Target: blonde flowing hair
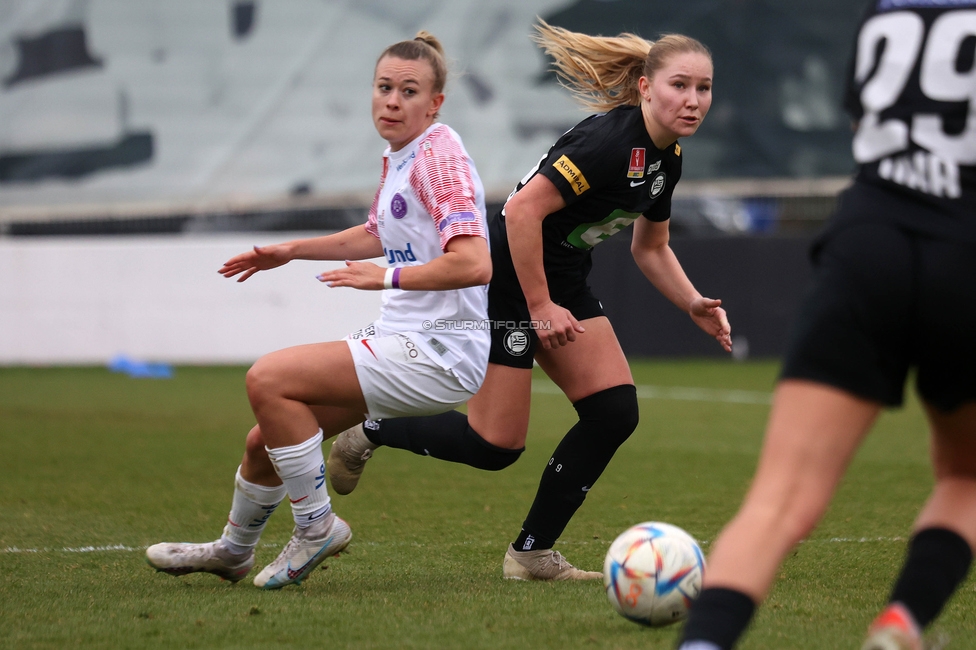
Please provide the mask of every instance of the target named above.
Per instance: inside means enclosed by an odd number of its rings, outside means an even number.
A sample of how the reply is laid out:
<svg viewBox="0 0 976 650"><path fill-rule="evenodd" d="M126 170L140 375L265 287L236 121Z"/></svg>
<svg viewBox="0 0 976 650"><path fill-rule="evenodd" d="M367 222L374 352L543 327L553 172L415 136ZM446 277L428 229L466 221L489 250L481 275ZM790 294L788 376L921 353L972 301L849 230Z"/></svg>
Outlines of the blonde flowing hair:
<svg viewBox="0 0 976 650"><path fill-rule="evenodd" d="M711 61L711 53L705 45L693 38L679 34L664 34L654 43L631 33L622 33L615 37L591 36L552 26L540 19L532 40L554 59L553 67L562 86L570 91L576 100L589 110L602 113L622 105L640 105L641 98L637 82L642 75L650 78L674 55L687 52L701 53Z"/></svg>

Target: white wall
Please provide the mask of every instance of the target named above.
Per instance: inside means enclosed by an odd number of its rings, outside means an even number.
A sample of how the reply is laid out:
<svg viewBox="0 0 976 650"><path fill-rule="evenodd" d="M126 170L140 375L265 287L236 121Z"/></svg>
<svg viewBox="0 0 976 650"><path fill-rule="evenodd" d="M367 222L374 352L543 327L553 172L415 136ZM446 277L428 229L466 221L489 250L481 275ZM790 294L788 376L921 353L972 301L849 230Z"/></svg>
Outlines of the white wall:
<svg viewBox="0 0 976 650"><path fill-rule="evenodd" d="M143 360L179 363L248 363L267 352L293 345L337 339L373 321L379 313L380 293L341 288L330 289L314 278L318 273L342 263L297 261L272 271L259 273L242 284L224 278L216 272L224 261L256 244L267 244L303 236L309 233L253 233L225 235L0 239L0 365L35 364L102 364L118 353Z"/></svg>

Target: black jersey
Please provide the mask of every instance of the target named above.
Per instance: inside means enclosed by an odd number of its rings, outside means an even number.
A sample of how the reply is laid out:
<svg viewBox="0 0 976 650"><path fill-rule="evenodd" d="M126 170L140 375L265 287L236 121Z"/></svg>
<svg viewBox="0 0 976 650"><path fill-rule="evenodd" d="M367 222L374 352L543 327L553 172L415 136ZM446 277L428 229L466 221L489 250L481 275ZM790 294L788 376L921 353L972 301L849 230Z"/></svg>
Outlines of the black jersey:
<svg viewBox="0 0 976 650"><path fill-rule="evenodd" d="M976 0L873 0L859 29L845 103L857 123L853 146L854 157L859 166L857 179L914 200L918 210L900 210L882 214L878 211L863 218L890 220L919 233L949 239L976 240L976 32Z"/></svg>
<svg viewBox="0 0 976 650"><path fill-rule="evenodd" d="M561 275L584 280L591 266L590 256L593 247L643 216L654 221L666 221L670 216L672 192L681 174L681 147L676 143L662 150L656 148L647 132L639 106L621 106L606 113L590 116L559 138L549 151L516 187L513 196L537 173L552 181L566 202L566 207L546 217L542 224L544 265L548 276ZM492 229L492 249L499 245L499 236L507 254L507 238L503 209Z"/></svg>

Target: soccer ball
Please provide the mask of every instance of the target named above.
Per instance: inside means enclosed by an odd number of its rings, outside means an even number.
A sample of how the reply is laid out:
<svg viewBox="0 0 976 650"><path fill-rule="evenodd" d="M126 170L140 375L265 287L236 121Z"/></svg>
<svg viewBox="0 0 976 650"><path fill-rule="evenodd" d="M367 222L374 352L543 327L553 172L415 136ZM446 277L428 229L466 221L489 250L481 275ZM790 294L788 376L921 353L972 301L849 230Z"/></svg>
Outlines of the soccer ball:
<svg viewBox="0 0 976 650"><path fill-rule="evenodd" d="M669 524L657 522L646 522L631 527L616 538L608 550L604 565L604 583L609 601L616 611L629 620L648 626L665 626L684 619L691 603L701 592L705 563L703 553L694 539L682 529Z"/></svg>

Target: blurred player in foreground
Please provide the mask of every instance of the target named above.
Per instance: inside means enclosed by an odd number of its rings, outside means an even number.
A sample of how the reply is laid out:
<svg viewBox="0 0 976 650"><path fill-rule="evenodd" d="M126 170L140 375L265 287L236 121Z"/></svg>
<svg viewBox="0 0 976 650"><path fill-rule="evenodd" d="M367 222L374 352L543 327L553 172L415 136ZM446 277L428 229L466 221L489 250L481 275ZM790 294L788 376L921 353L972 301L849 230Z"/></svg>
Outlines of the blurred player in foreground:
<svg viewBox="0 0 976 650"><path fill-rule="evenodd" d="M818 523L847 465L883 407L900 405L908 369L916 369L916 386L930 422L935 488L915 522L906 559L886 607L873 623L862 650L922 650L921 631L934 620L969 570L976 538L976 214L976 70L973 44L976 39L976 1L936 0L874 0L860 28L846 102L857 124L852 150L860 168L853 186L842 194L838 210L813 249L814 280L798 318L775 395L756 476L743 505L712 547L703 593L693 605L680 648L684 650L730 650L746 628L757 604L766 596L782 558Z"/></svg>
<svg viewBox="0 0 976 650"><path fill-rule="evenodd" d="M710 106L713 68L709 52L699 41L680 35L666 35L653 44L629 33L611 38L588 36L541 24L536 41L550 54L565 85L592 110L605 111L589 117L562 136L518 185L501 212L489 220L494 274L489 291L489 314L494 323L490 361L484 386L468 404L468 416L454 411L431 417L369 421L340 435L330 451L329 470L334 489L342 495L355 489L365 462L381 444L493 471L514 463L524 447L529 421L533 358L566 395L579 415L579 422L567 433L546 466L534 503L515 542L508 549L503 562L504 577L531 580L602 579L601 572L581 571L564 560L552 547L619 447L638 426L638 404L631 370L601 305L586 283L593 247L633 223L632 256L649 281L709 335L730 351L730 327L719 300L704 298L689 281L669 245L670 200L683 163L678 138L694 135Z"/></svg>
<svg viewBox="0 0 976 650"><path fill-rule="evenodd" d="M301 581L324 560L344 549L352 536L348 524L331 513L321 441L365 419L439 413L465 403L479 388L484 378L491 338L485 330L425 331L423 319L485 320L491 263L486 237L484 194L480 179L456 132L435 121L444 99L446 67L440 42L424 31L413 40L393 44L380 56L374 71L372 113L375 129L390 144L383 157L383 175L366 224L333 235L261 247L232 258L219 271L227 278L241 274L238 281L293 260L359 260L386 255L388 270L371 263L347 262L345 268L320 274L319 279L330 286L385 291L379 320L343 340L290 348L261 357L247 373L247 393L258 424L248 435L245 454L236 477L232 508L221 539L207 544L157 544L147 549L148 562L157 569L177 575L205 570L235 582L245 577L254 565L254 551L268 518L287 495L297 527L282 553L256 577L254 584L270 590Z"/></svg>

